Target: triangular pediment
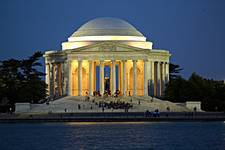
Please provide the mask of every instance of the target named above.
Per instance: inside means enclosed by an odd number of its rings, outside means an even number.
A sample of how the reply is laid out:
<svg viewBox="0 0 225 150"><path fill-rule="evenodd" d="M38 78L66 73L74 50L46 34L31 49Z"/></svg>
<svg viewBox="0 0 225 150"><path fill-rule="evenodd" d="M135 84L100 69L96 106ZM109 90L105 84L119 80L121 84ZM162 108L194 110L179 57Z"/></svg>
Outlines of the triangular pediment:
<svg viewBox="0 0 225 150"><path fill-rule="evenodd" d="M90 45L82 47L75 49L69 50L72 52L132 52L139 51L139 52L147 49L143 49L131 46L124 44L122 44L118 42L100 42Z"/></svg>

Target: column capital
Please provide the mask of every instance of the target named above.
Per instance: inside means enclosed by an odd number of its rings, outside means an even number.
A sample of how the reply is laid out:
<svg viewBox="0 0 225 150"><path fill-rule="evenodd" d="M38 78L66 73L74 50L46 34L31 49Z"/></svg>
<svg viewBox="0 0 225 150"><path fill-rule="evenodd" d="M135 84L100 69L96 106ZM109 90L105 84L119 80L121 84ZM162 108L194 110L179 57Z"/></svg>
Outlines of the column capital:
<svg viewBox="0 0 225 150"><path fill-rule="evenodd" d="M91 59L87 61L90 63L92 63L94 61Z"/></svg>
<svg viewBox="0 0 225 150"><path fill-rule="evenodd" d="M111 60L112 63L115 63L117 61L115 60Z"/></svg>
<svg viewBox="0 0 225 150"><path fill-rule="evenodd" d="M82 59L79 59L77 60L79 63L83 61Z"/></svg>
<svg viewBox="0 0 225 150"><path fill-rule="evenodd" d="M149 62L154 63L156 61L153 60L149 60Z"/></svg>
<svg viewBox="0 0 225 150"><path fill-rule="evenodd" d="M100 59L100 61L99 59L100 63L104 63L104 60Z"/></svg>

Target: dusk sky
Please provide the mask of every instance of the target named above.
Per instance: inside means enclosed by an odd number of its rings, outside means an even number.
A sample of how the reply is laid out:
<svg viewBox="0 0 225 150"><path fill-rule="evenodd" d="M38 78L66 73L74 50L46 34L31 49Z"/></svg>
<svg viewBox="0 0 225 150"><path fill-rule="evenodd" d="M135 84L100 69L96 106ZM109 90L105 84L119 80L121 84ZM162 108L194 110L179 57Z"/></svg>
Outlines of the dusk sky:
<svg viewBox="0 0 225 150"><path fill-rule="evenodd" d="M147 39L153 42L153 47L157 49L167 49L172 53L171 62L179 65L184 69L182 73L187 79L193 71L207 78L212 78L221 80L225 80L225 0L109 0L33 0L0 0L0 60L11 58L25 58L38 50L44 51L49 50L60 50L62 42L67 40L70 35L82 25L91 19L98 17L114 17L124 19L133 25L148 38Z"/></svg>

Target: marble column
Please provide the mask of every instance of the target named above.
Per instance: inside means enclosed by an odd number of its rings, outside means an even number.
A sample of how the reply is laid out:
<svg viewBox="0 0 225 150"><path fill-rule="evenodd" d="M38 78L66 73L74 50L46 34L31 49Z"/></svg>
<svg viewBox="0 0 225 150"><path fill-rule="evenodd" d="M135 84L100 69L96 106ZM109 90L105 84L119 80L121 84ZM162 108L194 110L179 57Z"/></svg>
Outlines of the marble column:
<svg viewBox="0 0 225 150"><path fill-rule="evenodd" d="M148 96L148 87L147 74L147 60L144 60L144 96Z"/></svg>
<svg viewBox="0 0 225 150"><path fill-rule="evenodd" d="M164 95L165 85L165 62L162 62L162 73L161 86L161 95Z"/></svg>
<svg viewBox="0 0 225 150"><path fill-rule="evenodd" d="M161 69L160 64L162 62L157 62L157 96L159 96L160 98L161 94L161 70L160 67Z"/></svg>
<svg viewBox="0 0 225 150"><path fill-rule="evenodd" d="M168 61L165 65L165 83L166 85L169 81L169 65Z"/></svg>
<svg viewBox="0 0 225 150"><path fill-rule="evenodd" d="M82 96L82 60L78 60L78 96Z"/></svg>
<svg viewBox="0 0 225 150"><path fill-rule="evenodd" d="M157 96L157 76L156 78L157 74L157 69L156 71L157 68L156 63L158 62L152 61L152 96Z"/></svg>
<svg viewBox="0 0 225 150"><path fill-rule="evenodd" d="M148 82L149 86L149 95L152 96L153 96L153 81L152 72L153 74L152 67L152 61L149 61L149 74L150 72L149 77L150 75L149 80L149 84Z"/></svg>
<svg viewBox="0 0 225 150"><path fill-rule="evenodd" d="M62 62L62 95L65 95L65 64L66 63Z"/></svg>
<svg viewBox="0 0 225 150"><path fill-rule="evenodd" d="M60 77L59 73L60 75L59 67L59 63L57 63L56 66L56 96L59 96L60 94L60 78L58 77Z"/></svg>
<svg viewBox="0 0 225 150"><path fill-rule="evenodd" d="M47 90L48 88L47 93L49 96L50 92L50 67L48 62L45 62L46 66L45 64L45 75L46 73L45 77L45 81L48 87Z"/></svg>
<svg viewBox="0 0 225 150"><path fill-rule="evenodd" d="M150 75L149 80L149 89L150 87L149 91L149 95L152 96L154 95L154 91L153 90L154 86L153 77L153 68L152 70L153 66L152 67L153 62L151 61L149 61L149 71Z"/></svg>
<svg viewBox="0 0 225 150"><path fill-rule="evenodd" d="M72 96L72 66L71 65L72 61L70 60L66 60L68 61L65 61L66 66L66 70L68 70L67 72L66 79L67 77L66 85L67 83L66 87L67 93L69 96Z"/></svg>
<svg viewBox="0 0 225 150"><path fill-rule="evenodd" d="M93 91L92 86L93 88L92 79L93 76L92 71L92 60L89 60L89 96L92 96L93 95Z"/></svg>
<svg viewBox="0 0 225 150"><path fill-rule="evenodd" d="M49 64L50 68L50 72L49 70L50 75L50 79L49 84L50 82L49 87L50 85L49 90L50 88L49 95L51 97L53 97L54 93L54 70L53 63L51 63Z"/></svg>
<svg viewBox="0 0 225 150"><path fill-rule="evenodd" d="M58 79L57 74L57 63L54 63L53 68L53 76L54 74L53 82L54 82L53 86L54 84L53 89L54 92L53 92L56 97L57 93L57 90L56 89L58 85L57 82Z"/></svg>
<svg viewBox="0 0 225 150"><path fill-rule="evenodd" d="M126 96L126 87L127 89L126 84L127 81L126 76L126 60L121 61L123 62L123 77L122 90L124 96Z"/></svg>
<svg viewBox="0 0 225 150"><path fill-rule="evenodd" d="M96 61L93 61L93 90L96 91L97 90L96 87Z"/></svg>
<svg viewBox="0 0 225 150"><path fill-rule="evenodd" d="M59 75L60 81L59 79L60 83L59 81L59 88L60 86L59 90L60 96L62 96L63 92L62 88L63 90L63 76L62 72L63 74L62 69L62 64L60 61L59 68Z"/></svg>
<svg viewBox="0 0 225 150"><path fill-rule="evenodd" d="M112 93L113 95L116 91L116 73L115 64L115 60L112 60Z"/></svg>
<svg viewBox="0 0 225 150"><path fill-rule="evenodd" d="M133 60L133 96L136 96L137 94L137 82L136 84L137 78L137 60Z"/></svg>
<svg viewBox="0 0 225 150"><path fill-rule="evenodd" d="M103 97L104 91L104 61L102 60L100 60L100 93Z"/></svg>

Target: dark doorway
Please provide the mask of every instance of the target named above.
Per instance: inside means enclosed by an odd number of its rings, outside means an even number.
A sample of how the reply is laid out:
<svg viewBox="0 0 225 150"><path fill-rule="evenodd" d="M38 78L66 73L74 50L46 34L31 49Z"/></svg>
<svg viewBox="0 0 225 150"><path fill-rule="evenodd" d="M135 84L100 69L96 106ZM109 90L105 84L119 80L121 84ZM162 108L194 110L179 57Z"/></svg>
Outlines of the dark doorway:
<svg viewBox="0 0 225 150"><path fill-rule="evenodd" d="M105 66L104 69L104 78L105 82L104 83L105 87L105 91L108 91L109 93L110 89L110 66Z"/></svg>

